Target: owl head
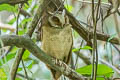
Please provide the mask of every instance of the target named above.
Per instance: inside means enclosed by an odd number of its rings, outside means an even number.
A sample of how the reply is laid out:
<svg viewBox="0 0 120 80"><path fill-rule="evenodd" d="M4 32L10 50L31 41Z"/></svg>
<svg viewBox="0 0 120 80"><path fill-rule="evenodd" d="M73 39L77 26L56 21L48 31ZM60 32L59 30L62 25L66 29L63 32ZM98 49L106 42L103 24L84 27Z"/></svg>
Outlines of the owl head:
<svg viewBox="0 0 120 80"><path fill-rule="evenodd" d="M53 27L58 28L65 28L63 27L67 24L69 24L69 20L67 16L65 15L65 11L58 11L57 13L53 13L48 19L49 24Z"/></svg>

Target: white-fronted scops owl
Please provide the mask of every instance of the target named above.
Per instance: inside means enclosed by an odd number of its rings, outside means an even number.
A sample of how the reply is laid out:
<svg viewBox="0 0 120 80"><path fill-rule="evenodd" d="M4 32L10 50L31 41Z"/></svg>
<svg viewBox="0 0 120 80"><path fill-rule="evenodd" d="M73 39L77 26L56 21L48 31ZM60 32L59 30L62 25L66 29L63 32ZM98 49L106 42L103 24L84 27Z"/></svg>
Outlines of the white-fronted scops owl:
<svg viewBox="0 0 120 80"><path fill-rule="evenodd" d="M42 50L47 54L50 56L51 56L64 62L67 64L70 62L72 47L73 40L72 39L72 35L71 24L69 23L69 19L67 15L64 15L66 14L60 11L56 12L58 13L52 14L48 17L48 22L47 24L42 26ZM54 80L58 80L58 79L61 75L61 73L57 71L54 70L48 66L51 71L53 75Z"/></svg>

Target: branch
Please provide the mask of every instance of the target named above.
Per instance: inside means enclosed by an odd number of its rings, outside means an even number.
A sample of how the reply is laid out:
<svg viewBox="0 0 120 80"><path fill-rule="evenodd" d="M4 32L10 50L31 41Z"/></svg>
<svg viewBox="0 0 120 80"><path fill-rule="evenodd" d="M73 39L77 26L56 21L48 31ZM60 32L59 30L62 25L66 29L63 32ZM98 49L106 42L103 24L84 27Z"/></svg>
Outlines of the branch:
<svg viewBox="0 0 120 80"><path fill-rule="evenodd" d="M80 36L88 42L89 40L93 39L93 32L88 30L82 26L76 18L70 13L66 10L67 11L67 15L68 15L73 28L74 29L78 32ZM97 39L100 40L104 41L108 41L108 39L112 36L109 35L97 32L96 33ZM120 44L120 39L115 37L113 38L108 42L115 44Z"/></svg>
<svg viewBox="0 0 120 80"><path fill-rule="evenodd" d="M21 77L25 79L27 79L26 76L22 75L24 74L17 73L17 76ZM36 80L34 79L30 77L29 76L29 80Z"/></svg>
<svg viewBox="0 0 120 80"><path fill-rule="evenodd" d="M14 30L16 29L11 26L12 25L4 24L0 22L0 29L6 29L11 31L12 32L16 31Z"/></svg>
<svg viewBox="0 0 120 80"><path fill-rule="evenodd" d="M0 4L5 4L3 3L8 4L9 4L13 5L21 3L27 3L28 0L0 0Z"/></svg>
<svg viewBox="0 0 120 80"><path fill-rule="evenodd" d="M75 55L79 55L77 56L82 59L85 64L90 65L91 63L90 58L87 57L81 53L77 51L73 53L77 54Z"/></svg>
<svg viewBox="0 0 120 80"><path fill-rule="evenodd" d="M56 70L61 72L62 73L66 76L73 80L85 80L85 78L79 74L69 67L63 62L59 60L55 60L55 59L49 56L45 53L35 44L34 43L29 37L25 36L10 35L1 35L0 38L3 44L3 46L0 45L0 47L7 46L14 46L14 45L18 47L21 47L27 49L35 56L42 61L47 64L52 68Z"/></svg>

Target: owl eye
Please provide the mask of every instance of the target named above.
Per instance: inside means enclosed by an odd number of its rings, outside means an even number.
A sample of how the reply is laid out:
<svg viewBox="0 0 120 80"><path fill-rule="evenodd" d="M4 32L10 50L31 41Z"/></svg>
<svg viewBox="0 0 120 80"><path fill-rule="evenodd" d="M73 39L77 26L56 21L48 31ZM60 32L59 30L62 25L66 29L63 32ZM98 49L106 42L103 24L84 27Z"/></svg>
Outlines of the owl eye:
<svg viewBox="0 0 120 80"><path fill-rule="evenodd" d="M53 16L52 20L55 22L60 22L58 18L54 16Z"/></svg>
<svg viewBox="0 0 120 80"><path fill-rule="evenodd" d="M53 16L52 21L53 21L55 25L59 25L60 27L61 23L58 17Z"/></svg>

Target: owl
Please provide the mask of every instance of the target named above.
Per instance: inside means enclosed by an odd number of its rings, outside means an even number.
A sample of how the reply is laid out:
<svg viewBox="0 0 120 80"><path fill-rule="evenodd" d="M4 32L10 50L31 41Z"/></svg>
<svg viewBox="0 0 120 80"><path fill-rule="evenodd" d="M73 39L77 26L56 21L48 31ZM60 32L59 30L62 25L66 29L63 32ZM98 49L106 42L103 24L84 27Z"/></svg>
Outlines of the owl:
<svg viewBox="0 0 120 80"><path fill-rule="evenodd" d="M72 36L71 24L69 23L69 19L66 14L60 11L57 11L59 12L50 15L47 19L48 19L48 23L42 26L42 39L41 37L42 42L41 49L48 55L55 58L60 60L66 63L67 64L69 64L71 56L72 50L72 45L73 41ZM56 71L48 66L53 76L54 80L58 80L59 78L62 74L58 71Z"/></svg>

